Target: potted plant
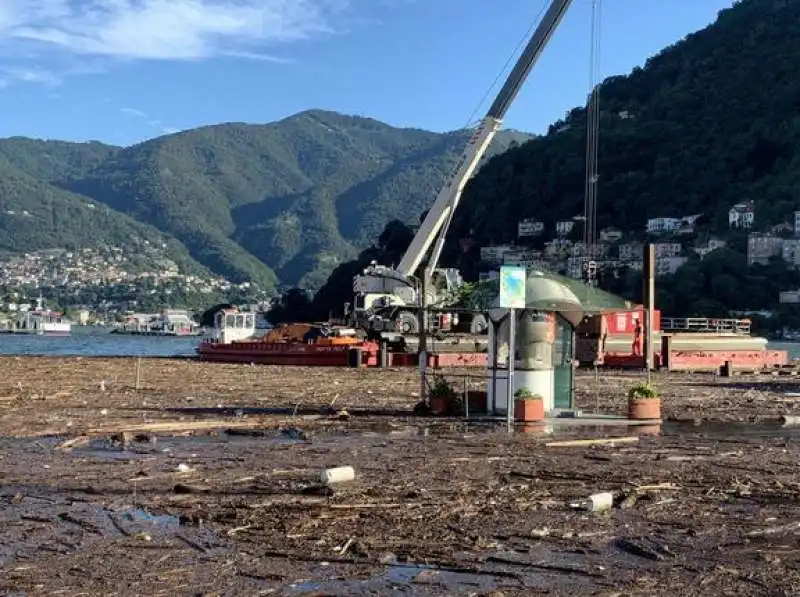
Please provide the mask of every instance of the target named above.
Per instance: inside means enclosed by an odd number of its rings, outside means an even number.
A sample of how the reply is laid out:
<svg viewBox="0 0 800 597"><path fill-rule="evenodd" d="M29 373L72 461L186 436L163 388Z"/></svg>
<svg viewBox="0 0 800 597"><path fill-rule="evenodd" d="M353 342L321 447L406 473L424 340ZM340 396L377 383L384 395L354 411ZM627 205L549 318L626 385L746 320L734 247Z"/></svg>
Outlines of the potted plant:
<svg viewBox="0 0 800 597"><path fill-rule="evenodd" d="M635 420L661 420L661 400L659 395L655 388L648 383L642 382L630 389L628 393L629 418Z"/></svg>
<svg viewBox="0 0 800 597"><path fill-rule="evenodd" d="M537 421L545 419L543 397L537 394L534 394L526 388L519 388L514 395L514 410L515 420L523 422Z"/></svg>
<svg viewBox="0 0 800 597"><path fill-rule="evenodd" d="M455 403L458 399L457 394L449 382L442 377L437 376L429 392L429 406L431 414L444 414L450 412L453 408Z"/></svg>

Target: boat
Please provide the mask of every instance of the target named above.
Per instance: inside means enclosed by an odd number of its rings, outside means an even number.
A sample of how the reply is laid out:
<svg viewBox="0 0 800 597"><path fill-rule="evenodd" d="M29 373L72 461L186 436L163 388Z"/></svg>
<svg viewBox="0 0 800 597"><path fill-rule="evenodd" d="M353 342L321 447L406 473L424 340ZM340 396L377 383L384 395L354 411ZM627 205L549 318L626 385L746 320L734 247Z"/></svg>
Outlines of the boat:
<svg viewBox="0 0 800 597"><path fill-rule="evenodd" d="M213 328L196 349L201 360L283 365L328 366L376 366L409 367L418 366L415 342L407 342L405 349L393 348L383 359L378 343L361 341L354 329L334 324L283 324L261 335L255 324L255 314L229 309L216 313ZM764 369L789 364L787 351L767 349L767 339L751 335L750 320L726 318L664 318L657 309L654 313L654 362L656 367L669 370L716 371L728 362L732 368ZM575 329L574 358L579 365L615 368L644 368L644 356L633 353L633 340L637 323L645 321L645 309L640 305L631 309L610 311L585 317ZM486 367L488 357L486 339L432 339L428 342L428 367Z"/></svg>
<svg viewBox="0 0 800 597"><path fill-rule="evenodd" d="M4 328L0 332L11 334L21 334L55 336L69 336L71 329L72 323L59 312L44 308L43 299L38 297L35 309L19 313L7 321Z"/></svg>
<svg viewBox="0 0 800 597"><path fill-rule="evenodd" d="M187 311L182 310L164 309L158 314L131 314L111 332L115 334L151 336L173 336L177 337L190 336L200 336L202 332L199 325L191 317Z"/></svg>
<svg viewBox="0 0 800 597"><path fill-rule="evenodd" d="M378 345L373 342L365 342L358 339L355 329L324 324L298 323L286 324L267 330L256 327L256 313L243 312L233 308L220 310L215 316L213 328L195 350L202 361L231 362L278 365L321 366L365 366L377 364Z"/></svg>

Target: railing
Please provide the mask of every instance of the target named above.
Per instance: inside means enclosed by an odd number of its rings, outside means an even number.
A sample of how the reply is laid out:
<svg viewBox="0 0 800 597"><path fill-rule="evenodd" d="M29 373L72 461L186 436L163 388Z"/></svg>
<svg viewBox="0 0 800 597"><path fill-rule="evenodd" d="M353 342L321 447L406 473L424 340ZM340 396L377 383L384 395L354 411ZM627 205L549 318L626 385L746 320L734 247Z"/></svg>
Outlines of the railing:
<svg viewBox="0 0 800 597"><path fill-rule="evenodd" d="M751 321L747 319L723 318L662 318L661 323L661 329L665 332L683 332L750 335L751 331Z"/></svg>

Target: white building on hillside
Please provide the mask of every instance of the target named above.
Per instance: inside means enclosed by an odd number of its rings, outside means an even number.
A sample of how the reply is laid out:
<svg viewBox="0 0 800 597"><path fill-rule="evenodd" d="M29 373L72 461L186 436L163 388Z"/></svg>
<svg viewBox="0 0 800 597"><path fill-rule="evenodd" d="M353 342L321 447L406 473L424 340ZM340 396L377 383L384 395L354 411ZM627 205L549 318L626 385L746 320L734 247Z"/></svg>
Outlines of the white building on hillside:
<svg viewBox="0 0 800 597"><path fill-rule="evenodd" d="M754 225L754 203L751 201L735 204L729 211L729 228L748 229Z"/></svg>

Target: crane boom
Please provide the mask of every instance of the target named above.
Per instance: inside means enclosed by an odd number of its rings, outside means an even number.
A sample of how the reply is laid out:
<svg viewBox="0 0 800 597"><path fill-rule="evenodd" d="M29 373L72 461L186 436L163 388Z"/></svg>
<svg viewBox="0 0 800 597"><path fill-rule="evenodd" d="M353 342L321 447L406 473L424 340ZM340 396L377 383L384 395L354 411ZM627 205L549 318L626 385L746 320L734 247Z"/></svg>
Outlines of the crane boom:
<svg viewBox="0 0 800 597"><path fill-rule="evenodd" d="M530 71L540 56L573 0L553 0L486 115L470 138L462 155L450 174L395 271L403 277L413 277L433 242L438 241L428 268L435 268L450 221L459 201L464 188L500 127L509 107L519 92Z"/></svg>

